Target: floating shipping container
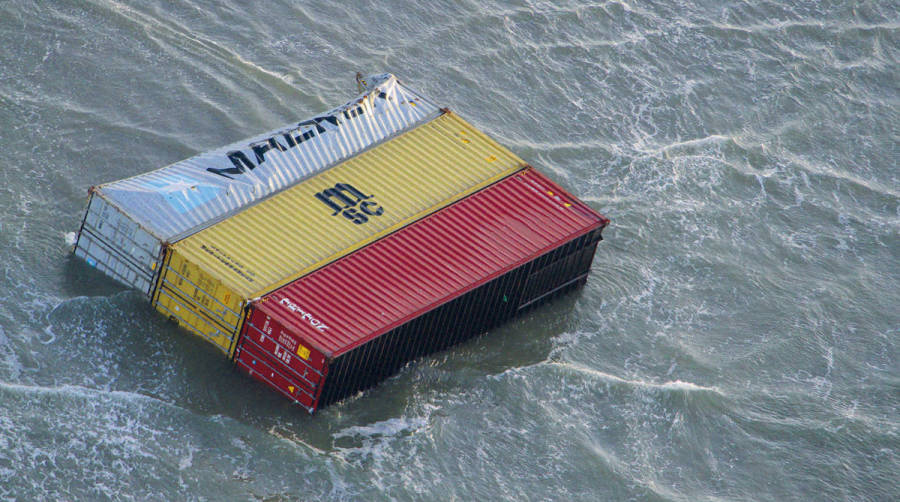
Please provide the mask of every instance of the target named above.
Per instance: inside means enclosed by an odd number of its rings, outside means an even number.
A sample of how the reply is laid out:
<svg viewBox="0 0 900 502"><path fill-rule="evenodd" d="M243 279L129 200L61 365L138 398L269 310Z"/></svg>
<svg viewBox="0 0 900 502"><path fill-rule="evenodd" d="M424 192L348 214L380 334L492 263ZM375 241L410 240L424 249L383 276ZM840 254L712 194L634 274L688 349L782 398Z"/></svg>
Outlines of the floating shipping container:
<svg viewBox="0 0 900 502"><path fill-rule="evenodd" d="M308 179L214 225L167 247L153 303L158 310L232 355L247 303L458 200L527 167L523 161L451 112L445 113Z"/></svg>
<svg viewBox="0 0 900 502"><path fill-rule="evenodd" d="M460 201L253 302L235 354L236 366L311 411L370 387L393 374L411 360L444 349L479 334L548 299L584 283L603 229L609 221L533 169L527 169Z"/></svg>
<svg viewBox="0 0 900 502"><path fill-rule="evenodd" d="M245 207L304 179L416 125L432 119L441 113L437 106L401 84L394 76L388 74L368 78L367 91L348 103L328 112L213 151L201 154L152 172L91 188L86 213L79 231L74 254L118 281L151 295L165 244L175 242L233 214Z"/></svg>

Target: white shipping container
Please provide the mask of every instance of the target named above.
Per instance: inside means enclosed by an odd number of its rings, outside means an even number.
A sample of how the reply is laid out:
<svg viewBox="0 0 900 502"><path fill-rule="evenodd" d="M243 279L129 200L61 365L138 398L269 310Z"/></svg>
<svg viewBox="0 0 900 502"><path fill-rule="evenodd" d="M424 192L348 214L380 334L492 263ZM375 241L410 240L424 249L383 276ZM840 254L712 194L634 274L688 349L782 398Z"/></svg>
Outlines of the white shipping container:
<svg viewBox="0 0 900 502"><path fill-rule="evenodd" d="M204 153L151 172L91 188L87 208L73 253L112 278L152 295L164 244L173 243L209 226L272 194L291 186L401 132L432 119L442 112L436 105L403 85L393 75L385 74L361 80L366 90L355 99L333 110L261 135Z"/></svg>

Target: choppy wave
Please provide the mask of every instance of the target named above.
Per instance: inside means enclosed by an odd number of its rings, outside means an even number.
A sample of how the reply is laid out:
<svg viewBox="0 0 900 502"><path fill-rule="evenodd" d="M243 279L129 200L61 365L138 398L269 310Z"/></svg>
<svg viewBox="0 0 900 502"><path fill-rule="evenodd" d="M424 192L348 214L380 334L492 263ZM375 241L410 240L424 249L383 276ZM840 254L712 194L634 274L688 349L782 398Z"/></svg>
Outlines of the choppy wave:
<svg viewBox="0 0 900 502"><path fill-rule="evenodd" d="M897 500L898 443L897 396L900 195L896 176L898 22L891 2L683 2L653 5L627 1L440 5L394 2L365 5L274 3L254 5L108 1L56 2L39 7L16 0L0 4L0 135L5 157L0 174L0 449L0 499L415 500L725 500ZM586 287L458 349L411 365L386 383L310 417L236 373L208 347L160 319L141 299L68 257L66 237L79 225L88 186L148 170L327 108L355 93L354 73L396 72L406 83L454 109L611 218Z"/></svg>

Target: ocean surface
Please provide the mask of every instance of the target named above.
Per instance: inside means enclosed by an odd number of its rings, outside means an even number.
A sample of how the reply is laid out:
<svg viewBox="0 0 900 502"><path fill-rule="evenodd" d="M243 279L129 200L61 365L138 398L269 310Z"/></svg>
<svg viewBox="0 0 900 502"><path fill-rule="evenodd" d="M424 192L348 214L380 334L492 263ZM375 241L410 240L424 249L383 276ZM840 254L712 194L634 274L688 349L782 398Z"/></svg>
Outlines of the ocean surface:
<svg viewBox="0 0 900 502"><path fill-rule="evenodd" d="M900 8L893 1L612 1L588 4L561 1L313 2L0 0L0 500L260 500L896 501L900 494ZM166 321L138 294L118 285L72 257L66 235L78 230L89 186L141 173L331 108L356 95L355 72L393 72L411 87L456 111L611 218L586 287L464 345L411 364L384 384L311 416L235 371L213 347Z"/></svg>

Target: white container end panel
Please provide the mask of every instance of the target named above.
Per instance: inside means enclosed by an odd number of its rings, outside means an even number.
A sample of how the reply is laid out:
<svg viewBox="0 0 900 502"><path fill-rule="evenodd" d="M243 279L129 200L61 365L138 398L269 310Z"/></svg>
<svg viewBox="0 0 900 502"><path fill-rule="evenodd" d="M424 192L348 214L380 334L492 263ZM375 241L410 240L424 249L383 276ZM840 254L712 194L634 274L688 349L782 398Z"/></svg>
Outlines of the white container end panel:
<svg viewBox="0 0 900 502"><path fill-rule="evenodd" d="M138 289L148 295L152 293L156 272L162 252L162 244L160 240L142 228L133 220L94 192L90 197L83 225L79 233L74 252L75 255L85 260L88 264L125 285Z"/></svg>

